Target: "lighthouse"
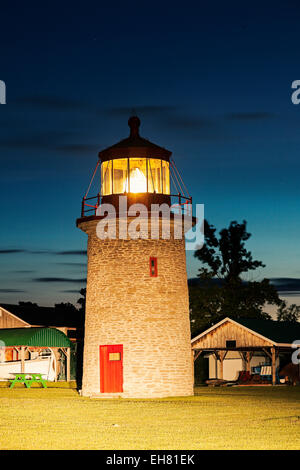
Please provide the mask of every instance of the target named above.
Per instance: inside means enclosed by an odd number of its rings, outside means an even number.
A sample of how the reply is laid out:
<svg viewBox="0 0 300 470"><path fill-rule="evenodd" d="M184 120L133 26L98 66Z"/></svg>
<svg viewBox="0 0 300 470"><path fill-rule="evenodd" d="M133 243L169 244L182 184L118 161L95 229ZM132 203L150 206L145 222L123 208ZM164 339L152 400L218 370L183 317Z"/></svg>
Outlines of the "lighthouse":
<svg viewBox="0 0 300 470"><path fill-rule="evenodd" d="M191 205L192 199L184 190L183 182L169 151L139 136L140 120L136 115L129 119L130 136L99 152L99 159L93 177L93 183L97 182L96 174L100 169L101 179L96 197L85 194L82 203L81 217L77 220L77 226L88 235L87 253L88 259L82 395L92 397L121 397L150 398L172 396L185 396L193 394L193 364L191 345L188 292L184 233L185 229L181 217L171 211L168 220L170 230L164 230L164 212L156 209L176 207L181 215ZM106 223L116 225L116 230L101 230ZM136 230L140 227L140 234L133 236L129 230L133 223ZM132 208L138 208L139 224L134 219ZM154 211L158 222L155 230L151 227ZM107 219L110 207L114 216ZM172 194L174 184L177 188L176 194Z"/></svg>

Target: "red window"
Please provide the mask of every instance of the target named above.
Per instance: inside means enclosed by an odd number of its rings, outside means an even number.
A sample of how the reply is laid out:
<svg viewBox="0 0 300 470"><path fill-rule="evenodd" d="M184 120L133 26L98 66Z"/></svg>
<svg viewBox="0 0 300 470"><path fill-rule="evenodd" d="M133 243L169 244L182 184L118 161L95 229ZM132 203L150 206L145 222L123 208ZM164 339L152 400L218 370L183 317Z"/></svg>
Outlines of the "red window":
<svg viewBox="0 0 300 470"><path fill-rule="evenodd" d="M157 277L158 275L157 258L155 257L150 257L150 277Z"/></svg>

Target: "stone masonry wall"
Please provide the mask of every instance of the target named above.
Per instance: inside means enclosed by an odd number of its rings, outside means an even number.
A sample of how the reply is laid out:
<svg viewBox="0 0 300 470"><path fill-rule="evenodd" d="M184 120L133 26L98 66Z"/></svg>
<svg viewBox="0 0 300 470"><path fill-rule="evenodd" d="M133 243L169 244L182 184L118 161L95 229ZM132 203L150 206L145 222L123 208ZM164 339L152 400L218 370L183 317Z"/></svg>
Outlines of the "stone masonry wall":
<svg viewBox="0 0 300 470"><path fill-rule="evenodd" d="M83 383L82 393L85 396L100 396L100 388L99 345L123 344L124 351L123 364L123 393L117 394L126 397L156 397L193 395L193 380L187 278L184 240L141 240L100 240L96 234L97 219L80 223L79 227L88 234L88 266ZM158 277L150 277L149 270L149 257L158 257Z"/></svg>

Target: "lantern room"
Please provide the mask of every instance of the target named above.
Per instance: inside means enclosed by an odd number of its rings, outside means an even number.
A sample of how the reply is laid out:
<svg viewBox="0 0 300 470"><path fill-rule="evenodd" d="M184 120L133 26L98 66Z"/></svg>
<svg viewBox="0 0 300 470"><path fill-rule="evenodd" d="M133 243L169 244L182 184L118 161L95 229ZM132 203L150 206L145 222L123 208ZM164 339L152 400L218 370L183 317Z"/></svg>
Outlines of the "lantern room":
<svg viewBox="0 0 300 470"><path fill-rule="evenodd" d="M191 206L192 200L172 159L170 151L153 143L146 139L141 137L139 133L140 119L136 116L131 116L128 121L130 135L116 144L99 152L99 159L87 192L83 198L82 207L82 217L89 217L95 215L98 206L102 203L112 203L117 209L119 196L126 195L129 204L137 202L142 203L149 207L153 203L163 203L172 204L172 198L176 198L179 206ZM99 168L101 180L100 189L96 197L89 197L89 191L93 182L98 181L95 176Z"/></svg>
<svg viewBox="0 0 300 470"><path fill-rule="evenodd" d="M169 162L161 159L151 158L136 158L126 158L112 159L101 163L102 196L114 194L135 193L160 193L170 195L170 177Z"/></svg>

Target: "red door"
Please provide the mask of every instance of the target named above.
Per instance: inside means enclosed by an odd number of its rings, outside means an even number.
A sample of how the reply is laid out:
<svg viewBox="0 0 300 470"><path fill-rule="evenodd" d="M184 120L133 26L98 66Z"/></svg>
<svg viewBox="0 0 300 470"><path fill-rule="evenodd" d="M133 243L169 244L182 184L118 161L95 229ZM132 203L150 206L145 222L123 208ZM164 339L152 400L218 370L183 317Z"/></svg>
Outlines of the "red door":
<svg viewBox="0 0 300 470"><path fill-rule="evenodd" d="M104 345L100 346L100 393L108 393L123 392L123 345Z"/></svg>

